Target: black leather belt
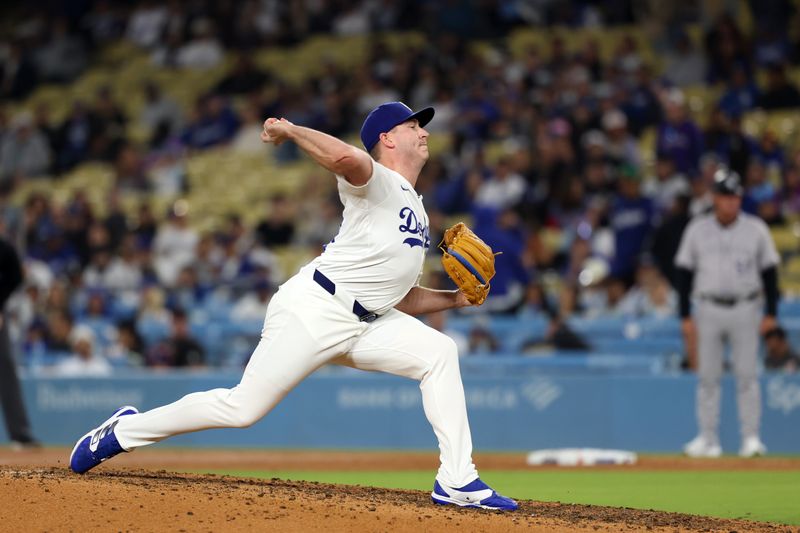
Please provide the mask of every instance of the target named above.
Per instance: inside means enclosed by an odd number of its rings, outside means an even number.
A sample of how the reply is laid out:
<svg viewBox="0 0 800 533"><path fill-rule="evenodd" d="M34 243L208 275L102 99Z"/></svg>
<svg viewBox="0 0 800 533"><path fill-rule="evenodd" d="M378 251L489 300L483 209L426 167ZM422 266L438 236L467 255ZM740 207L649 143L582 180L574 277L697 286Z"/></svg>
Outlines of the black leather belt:
<svg viewBox="0 0 800 533"><path fill-rule="evenodd" d="M724 307L732 307L739 303L754 300L759 297L761 291L755 291L755 292L742 296L731 296L701 295L701 299L708 301L716 305Z"/></svg>
<svg viewBox="0 0 800 533"><path fill-rule="evenodd" d="M379 318L378 314L369 311L365 308L356 300L354 300L352 311L358 317L360 321L369 323ZM314 281L330 294L335 296L336 288L335 283L324 275L319 270L315 269L313 276Z"/></svg>

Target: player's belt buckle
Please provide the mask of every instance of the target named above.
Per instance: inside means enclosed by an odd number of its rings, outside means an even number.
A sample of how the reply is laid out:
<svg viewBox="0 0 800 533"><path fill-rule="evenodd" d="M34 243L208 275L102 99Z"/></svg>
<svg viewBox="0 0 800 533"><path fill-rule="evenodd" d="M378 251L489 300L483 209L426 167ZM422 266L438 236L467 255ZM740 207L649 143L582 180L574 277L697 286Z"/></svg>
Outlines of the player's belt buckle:
<svg viewBox="0 0 800 533"><path fill-rule="evenodd" d="M365 308L356 300L354 302L352 311L358 317L361 322L371 323L379 317L377 313L369 311Z"/></svg>
<svg viewBox="0 0 800 533"><path fill-rule="evenodd" d="M379 315L373 312L371 312L364 315L360 316L359 317L359 321L363 322L370 323L377 319Z"/></svg>

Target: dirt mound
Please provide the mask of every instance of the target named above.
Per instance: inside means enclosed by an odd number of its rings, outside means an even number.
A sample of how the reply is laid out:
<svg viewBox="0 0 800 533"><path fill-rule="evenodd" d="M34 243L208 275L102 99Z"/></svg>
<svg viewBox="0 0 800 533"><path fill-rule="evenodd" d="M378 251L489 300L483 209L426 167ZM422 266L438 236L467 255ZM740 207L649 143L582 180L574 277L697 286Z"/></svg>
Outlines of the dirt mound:
<svg viewBox="0 0 800 533"><path fill-rule="evenodd" d="M518 512L505 513L435 506L426 492L278 480L257 480L223 476L178 474L165 471L125 470L101 470L82 476L72 474L62 467L38 467L0 466L0 501L4 502L0 531L254 531L347 531L352 532L483 531L487 532L538 531L751 531L777 532L790 531L790 527L735 520L726 520L654 511L522 501Z"/></svg>

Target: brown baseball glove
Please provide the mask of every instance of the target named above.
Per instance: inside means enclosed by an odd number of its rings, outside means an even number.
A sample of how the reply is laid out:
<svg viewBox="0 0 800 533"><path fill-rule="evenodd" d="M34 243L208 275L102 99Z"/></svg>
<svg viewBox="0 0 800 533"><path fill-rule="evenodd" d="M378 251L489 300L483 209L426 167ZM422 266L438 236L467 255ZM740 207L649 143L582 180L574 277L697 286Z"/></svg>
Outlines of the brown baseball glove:
<svg viewBox="0 0 800 533"><path fill-rule="evenodd" d="M490 289L490 280L495 274L495 255L490 247L485 243L470 229L463 222L459 222L445 231L444 237L439 246L443 251L442 264L445 270L471 304L480 305L485 301Z"/></svg>

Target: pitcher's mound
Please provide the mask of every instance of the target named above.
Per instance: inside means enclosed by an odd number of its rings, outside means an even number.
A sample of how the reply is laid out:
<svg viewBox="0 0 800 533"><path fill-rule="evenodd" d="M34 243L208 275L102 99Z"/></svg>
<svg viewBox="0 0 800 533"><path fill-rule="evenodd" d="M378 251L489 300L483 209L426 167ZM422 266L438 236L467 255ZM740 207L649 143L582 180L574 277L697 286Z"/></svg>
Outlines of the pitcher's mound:
<svg viewBox="0 0 800 533"><path fill-rule="evenodd" d="M0 469L0 499L3 503L2 531L211 531L350 532L479 531L483 532L622 531L788 531L789 527L735 520L726 520L654 511L522 501L518 511L506 513L432 505L427 492L278 480L256 480L223 476L178 474L165 471L125 470L104 470L80 476L71 473L64 468L38 468L5 466Z"/></svg>

